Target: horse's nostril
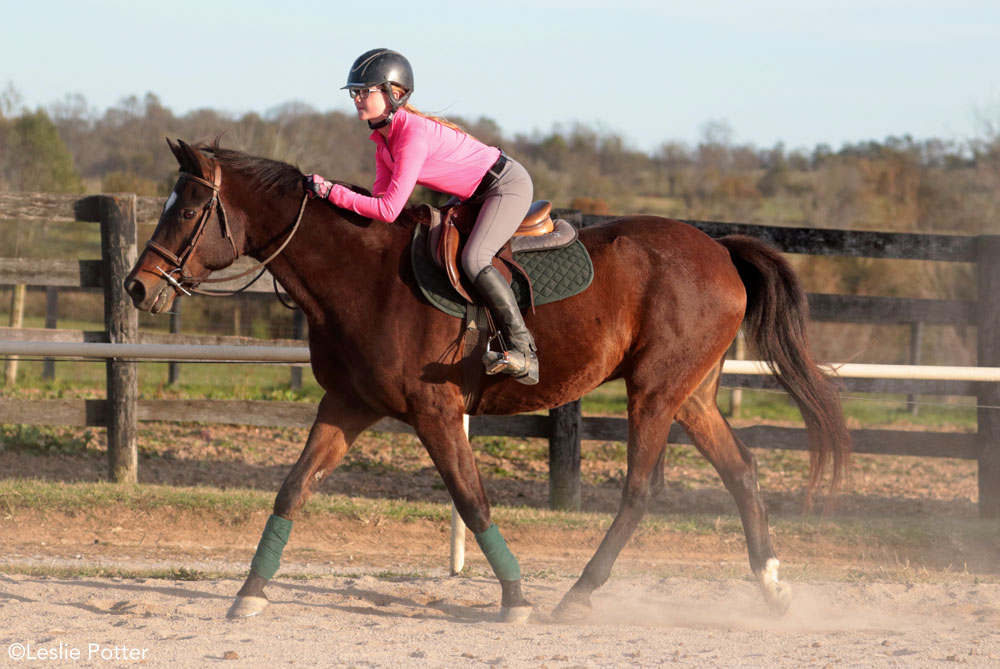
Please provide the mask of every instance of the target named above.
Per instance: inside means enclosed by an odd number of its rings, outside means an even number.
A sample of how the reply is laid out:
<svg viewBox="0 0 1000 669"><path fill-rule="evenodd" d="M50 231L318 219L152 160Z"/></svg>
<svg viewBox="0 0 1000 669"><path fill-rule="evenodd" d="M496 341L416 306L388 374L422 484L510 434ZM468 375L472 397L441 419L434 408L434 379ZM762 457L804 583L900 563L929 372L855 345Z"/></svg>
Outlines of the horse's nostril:
<svg viewBox="0 0 1000 669"><path fill-rule="evenodd" d="M125 282L125 289L128 295L132 298L134 303L137 304L143 302L146 296L145 286L135 278Z"/></svg>

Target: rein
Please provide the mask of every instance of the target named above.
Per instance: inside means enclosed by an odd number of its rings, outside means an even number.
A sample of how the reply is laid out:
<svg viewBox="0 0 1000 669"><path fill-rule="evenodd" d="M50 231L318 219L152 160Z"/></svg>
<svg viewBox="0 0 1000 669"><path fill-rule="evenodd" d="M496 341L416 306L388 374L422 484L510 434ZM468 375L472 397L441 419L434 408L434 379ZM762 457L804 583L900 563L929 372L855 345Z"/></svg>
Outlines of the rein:
<svg viewBox="0 0 1000 669"><path fill-rule="evenodd" d="M308 198L308 194L304 193L297 216L286 238L281 244L269 257L246 270L237 274L224 277L192 277L185 272L186 265L202 236L213 211L217 208L223 236L230 241L234 255L234 261L241 256L233 238L225 208L220 193L222 181L220 166L216 162L213 182L187 172L180 172L179 180L188 179L212 189L212 197L204 206L194 232L182 253L175 254L161 245L151 240L146 242L146 247L176 267L168 273L157 265L156 269L176 291L189 296L194 292L205 295L220 296L231 296L242 292L259 279L268 266L285 248L294 236L300 225ZM204 283L223 283L242 278L259 270L259 272L249 283L234 291L206 290L197 287ZM277 294L277 286L275 281L275 291Z"/></svg>

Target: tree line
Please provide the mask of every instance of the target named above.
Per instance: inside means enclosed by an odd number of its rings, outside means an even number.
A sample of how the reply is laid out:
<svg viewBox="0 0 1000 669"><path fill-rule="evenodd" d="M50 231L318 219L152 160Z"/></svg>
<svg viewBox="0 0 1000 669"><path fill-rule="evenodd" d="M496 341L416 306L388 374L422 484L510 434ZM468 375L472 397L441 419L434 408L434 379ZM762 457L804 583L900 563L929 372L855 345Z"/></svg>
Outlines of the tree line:
<svg viewBox="0 0 1000 669"><path fill-rule="evenodd" d="M812 148L761 147L733 142L733 130L723 121L707 121L697 142L664 141L654 152L638 151L616 134L573 123L529 134L506 135L492 118L450 119L484 142L501 147L522 162L533 177L536 198L552 200L556 206L596 213L649 213L691 220L714 220L779 225L933 233L1000 234L1000 119L979 113L976 136L961 141L901 136L832 147L823 143ZM125 192L166 196L176 179L176 162L164 143L167 137L193 142L219 139L224 146L289 162L303 170L367 186L373 182L374 147L363 124L343 112L321 112L301 103L290 103L260 114L231 115L208 108L176 115L153 94L127 97L101 113L91 108L82 95L70 95L58 103L30 111L10 85L0 95L0 190L66 192ZM810 291L819 292L961 299L975 299L975 282L970 269L930 263L903 265L887 261L812 258L796 264ZM973 350L968 333L943 336L943 346ZM441 202L434 193L417 192L414 201Z"/></svg>
<svg viewBox="0 0 1000 669"><path fill-rule="evenodd" d="M980 115L978 136L964 141L895 137L840 146L787 149L782 143L766 149L732 142L732 130L725 122L708 121L694 144L668 140L651 153L631 148L621 136L579 124L553 127L550 131L507 136L492 118L451 119L482 141L502 147L526 165L533 177L537 197L552 200L556 206L578 208L594 213L659 213L683 218L859 229L984 233L1000 225L1000 124ZM153 94L127 97L101 114L89 107L83 95L71 95L45 108L26 110L10 85L0 96L0 189L73 192L130 191L145 195L167 195L175 179L176 163L165 145L165 137L209 141L220 138L222 145L293 163L304 170L367 186L373 179L373 149L366 128L352 116L338 111L320 112L302 103L289 103L262 114L231 115L206 108L177 116ZM419 200L433 197L419 192Z"/></svg>

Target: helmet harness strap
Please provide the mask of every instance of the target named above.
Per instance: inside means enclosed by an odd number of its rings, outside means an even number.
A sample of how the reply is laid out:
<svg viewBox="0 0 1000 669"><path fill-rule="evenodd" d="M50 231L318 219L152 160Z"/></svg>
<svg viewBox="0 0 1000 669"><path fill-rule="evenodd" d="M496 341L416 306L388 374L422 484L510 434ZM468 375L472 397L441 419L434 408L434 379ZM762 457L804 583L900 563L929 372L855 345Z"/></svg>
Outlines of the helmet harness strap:
<svg viewBox="0 0 1000 669"><path fill-rule="evenodd" d="M407 91L398 99L394 96L391 81L380 85L380 87L387 97L390 108L389 112L383 120L375 122L369 120L368 125L370 129L375 130L388 126L391 122L397 109L404 104L409 97L411 91Z"/></svg>

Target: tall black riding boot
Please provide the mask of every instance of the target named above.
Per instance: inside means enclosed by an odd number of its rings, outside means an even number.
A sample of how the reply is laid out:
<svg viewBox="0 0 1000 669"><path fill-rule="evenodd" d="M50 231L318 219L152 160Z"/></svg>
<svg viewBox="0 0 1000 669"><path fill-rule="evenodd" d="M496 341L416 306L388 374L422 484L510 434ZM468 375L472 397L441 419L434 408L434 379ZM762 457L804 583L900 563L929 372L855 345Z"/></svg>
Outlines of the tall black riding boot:
<svg viewBox="0 0 1000 669"><path fill-rule="evenodd" d="M538 383L539 377L535 343L531 334L526 327L512 291L504 278L494 267L490 266L483 269L475 279L474 286L489 308L501 327L506 341L514 350L501 352L495 351L487 351L483 359L487 374L507 373L511 375L522 384L531 385Z"/></svg>

